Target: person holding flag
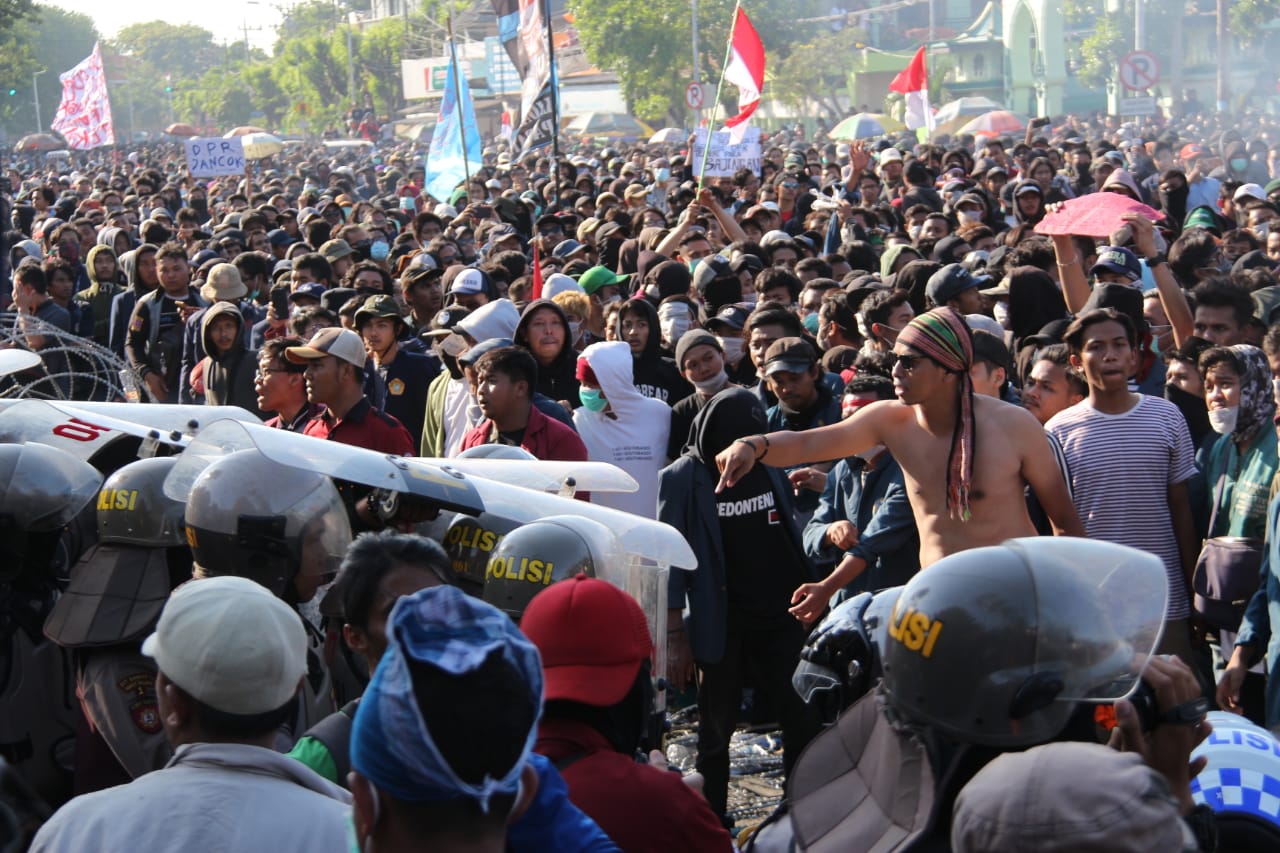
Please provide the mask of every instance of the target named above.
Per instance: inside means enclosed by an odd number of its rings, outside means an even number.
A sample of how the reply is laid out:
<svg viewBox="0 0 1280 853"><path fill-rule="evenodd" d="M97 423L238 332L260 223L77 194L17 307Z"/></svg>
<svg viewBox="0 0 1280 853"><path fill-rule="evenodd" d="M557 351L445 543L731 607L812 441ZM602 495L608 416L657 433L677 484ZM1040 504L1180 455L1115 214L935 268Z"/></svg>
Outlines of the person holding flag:
<svg viewBox="0 0 1280 853"><path fill-rule="evenodd" d="M726 81L739 88L739 113L725 120L725 129L729 135L729 145L742 144L750 123L750 119L759 104L764 84L765 56L763 43L744 10L738 5L735 10L724 67L718 86L709 125L714 126L722 90ZM698 184L702 185L711 146L709 135L703 150L698 175Z"/></svg>
<svg viewBox="0 0 1280 853"><path fill-rule="evenodd" d="M426 192L438 199L447 199L459 183L470 184L470 174L479 171L482 166L482 147L468 83L465 77L459 73L456 51L450 40L450 57L438 121L434 129L428 153L424 178Z"/></svg>

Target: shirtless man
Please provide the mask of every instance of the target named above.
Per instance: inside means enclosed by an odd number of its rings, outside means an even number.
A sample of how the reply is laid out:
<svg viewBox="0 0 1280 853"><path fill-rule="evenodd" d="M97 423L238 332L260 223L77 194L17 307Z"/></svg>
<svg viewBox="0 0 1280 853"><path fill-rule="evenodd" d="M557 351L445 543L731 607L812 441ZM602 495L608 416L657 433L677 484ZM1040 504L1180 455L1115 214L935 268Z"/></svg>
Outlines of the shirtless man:
<svg viewBox="0 0 1280 853"><path fill-rule="evenodd" d="M1065 482L1041 425L1025 410L993 398L973 395L967 372L973 358L971 334L958 313L943 307L914 318L893 347L898 360L892 372L898 400L874 403L838 424L803 432L779 432L739 440L717 456L722 488L734 483L759 460L780 468L810 460L847 458L882 444L900 462L921 540L920 564L923 569L947 555L971 548L998 544L1010 538L1037 535L1025 507L1024 484L1032 487L1058 535L1086 535L1070 499Z"/></svg>

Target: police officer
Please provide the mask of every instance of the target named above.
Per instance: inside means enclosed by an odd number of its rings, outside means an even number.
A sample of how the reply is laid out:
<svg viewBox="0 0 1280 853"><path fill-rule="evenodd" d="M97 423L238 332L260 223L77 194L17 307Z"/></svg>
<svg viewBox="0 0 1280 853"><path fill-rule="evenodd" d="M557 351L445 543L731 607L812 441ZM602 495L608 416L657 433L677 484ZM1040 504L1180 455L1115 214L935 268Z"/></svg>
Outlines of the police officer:
<svg viewBox="0 0 1280 853"><path fill-rule="evenodd" d="M40 631L53 603L59 581L54 571L55 558L67 529L98 492L102 477L93 467L62 450L36 443L0 445L0 670L6 673L0 684L0 754L50 805L59 806L71 793L71 770L78 713L74 700L72 675L67 657L55 644L44 641Z"/></svg>
<svg viewBox="0 0 1280 853"><path fill-rule="evenodd" d="M879 686L852 706L806 750L787 779L786 818L769 821L746 849L760 851L811 849L819 843L830 848L869 849L880 845L903 851L950 850L951 808L960 789L996 754L1057 740L1097 741L1093 708L1132 696L1161 634L1168 583L1160 561L1141 551L1114 544L1073 538L1027 538L958 553L938 562L904 586L883 626L873 616L867 626L878 647L884 674ZM1184 716L1193 724L1208 705L1199 703L1153 709L1159 724L1177 725Z"/></svg>
<svg viewBox="0 0 1280 853"><path fill-rule="evenodd" d="M288 603L295 605L313 600L320 587L331 581L352 538L346 510L334 484L325 475L276 463L256 450L239 450L212 462L193 481L185 512L186 535L193 553L195 577L234 575L254 580ZM333 678L323 659L324 636L305 618L310 642L302 709L284 737L287 750L296 736L333 711Z"/></svg>
<svg viewBox="0 0 1280 853"><path fill-rule="evenodd" d="M488 562L481 598L505 612L518 622L526 607L536 594L557 581L583 574L595 578L606 565L621 566L626 560L614 534L601 523L577 516L551 516L519 527L503 536Z"/></svg>
<svg viewBox="0 0 1280 853"><path fill-rule="evenodd" d="M191 577L191 557L183 529L184 504L163 494L163 482L177 460L176 456L139 459L107 477L96 504L99 543L74 567L68 588L55 605L44 625L45 636L73 653L77 692L89 727L78 735L75 787L79 794L123 783L163 766L172 754L163 732L155 691L156 668L152 659L140 653L140 642L151 632L171 589Z"/></svg>
<svg viewBox="0 0 1280 853"><path fill-rule="evenodd" d="M376 295L370 297L355 313L355 326L373 360L374 368L385 382L387 392L384 410L402 423L413 438L414 448L421 444L428 388L442 368L434 354L406 351L401 340L408 328L400 312L400 306L392 296Z"/></svg>

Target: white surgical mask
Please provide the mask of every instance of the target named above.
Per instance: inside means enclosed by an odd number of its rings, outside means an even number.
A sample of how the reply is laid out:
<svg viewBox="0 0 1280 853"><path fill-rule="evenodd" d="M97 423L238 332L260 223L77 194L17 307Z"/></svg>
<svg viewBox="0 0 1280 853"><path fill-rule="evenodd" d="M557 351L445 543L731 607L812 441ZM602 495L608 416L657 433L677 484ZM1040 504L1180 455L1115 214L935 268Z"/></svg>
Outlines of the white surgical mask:
<svg viewBox="0 0 1280 853"><path fill-rule="evenodd" d="M1211 427L1217 434L1228 435L1234 432L1237 423L1239 412L1239 406L1232 406L1227 408L1207 410Z"/></svg>
<svg viewBox="0 0 1280 853"><path fill-rule="evenodd" d="M735 364L740 360L744 352L744 342L739 338L735 338L716 336L717 341L719 342L723 351L727 362Z"/></svg>
<svg viewBox="0 0 1280 853"><path fill-rule="evenodd" d="M992 307L994 319L1005 329L1009 329L1009 315L1008 306L1005 301L1000 300L995 302Z"/></svg>
<svg viewBox="0 0 1280 853"><path fill-rule="evenodd" d="M691 324L688 305L681 302L666 302L659 307L659 324L662 338L668 345L673 347L683 334L690 328Z"/></svg>
<svg viewBox="0 0 1280 853"><path fill-rule="evenodd" d="M913 242L919 238L922 229L922 225L913 225L908 227L907 231L909 236Z"/></svg>
<svg viewBox="0 0 1280 853"><path fill-rule="evenodd" d="M981 211L967 210L959 210L959 218L965 223L976 223L981 221Z"/></svg>
<svg viewBox="0 0 1280 853"><path fill-rule="evenodd" d="M740 301L745 304L752 305L757 304L759 297L758 293L753 292L745 296Z"/></svg>
<svg viewBox="0 0 1280 853"><path fill-rule="evenodd" d="M581 329L581 323L573 321L568 321L570 342L574 342L578 340Z"/></svg>
<svg viewBox="0 0 1280 853"><path fill-rule="evenodd" d="M693 384L699 392L705 395L711 395L720 389L727 381L728 377L726 371L722 368L717 375L708 380L694 381Z"/></svg>

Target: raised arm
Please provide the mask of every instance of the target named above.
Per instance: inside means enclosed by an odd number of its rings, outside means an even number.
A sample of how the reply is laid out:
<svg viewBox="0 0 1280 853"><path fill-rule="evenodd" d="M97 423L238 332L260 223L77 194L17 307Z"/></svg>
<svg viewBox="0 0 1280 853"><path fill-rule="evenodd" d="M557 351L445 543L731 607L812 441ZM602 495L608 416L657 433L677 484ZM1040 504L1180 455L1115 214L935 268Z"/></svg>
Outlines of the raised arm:
<svg viewBox="0 0 1280 853"><path fill-rule="evenodd" d="M883 437L892 431L892 424L906 407L896 401L882 401L867 406L854 415L839 423L802 432L782 431L739 439L717 455L716 461L722 475L716 491L735 484L759 461L774 467L788 467L812 461L830 461L848 457L879 444L889 444Z"/></svg>
<svg viewBox="0 0 1280 853"><path fill-rule="evenodd" d="M704 186L699 192L697 198L700 205L711 212L719 224L726 237L726 244L736 242L747 242L749 238L731 214L720 206L714 194L710 188Z"/></svg>
<svg viewBox="0 0 1280 853"><path fill-rule="evenodd" d="M1090 297L1090 289L1083 266L1083 260L1071 235L1055 235L1052 238L1063 296L1068 311L1072 314L1078 314L1084 307Z"/></svg>
<svg viewBox="0 0 1280 853"><path fill-rule="evenodd" d="M1175 344L1181 346L1184 340L1193 334L1194 318L1186 297L1173 275L1166 258L1158 257L1154 235L1154 224L1140 214L1130 213L1121 216L1132 228L1135 252L1147 261L1157 286L1158 297L1171 326ZM1159 263L1152 263L1153 259Z"/></svg>

